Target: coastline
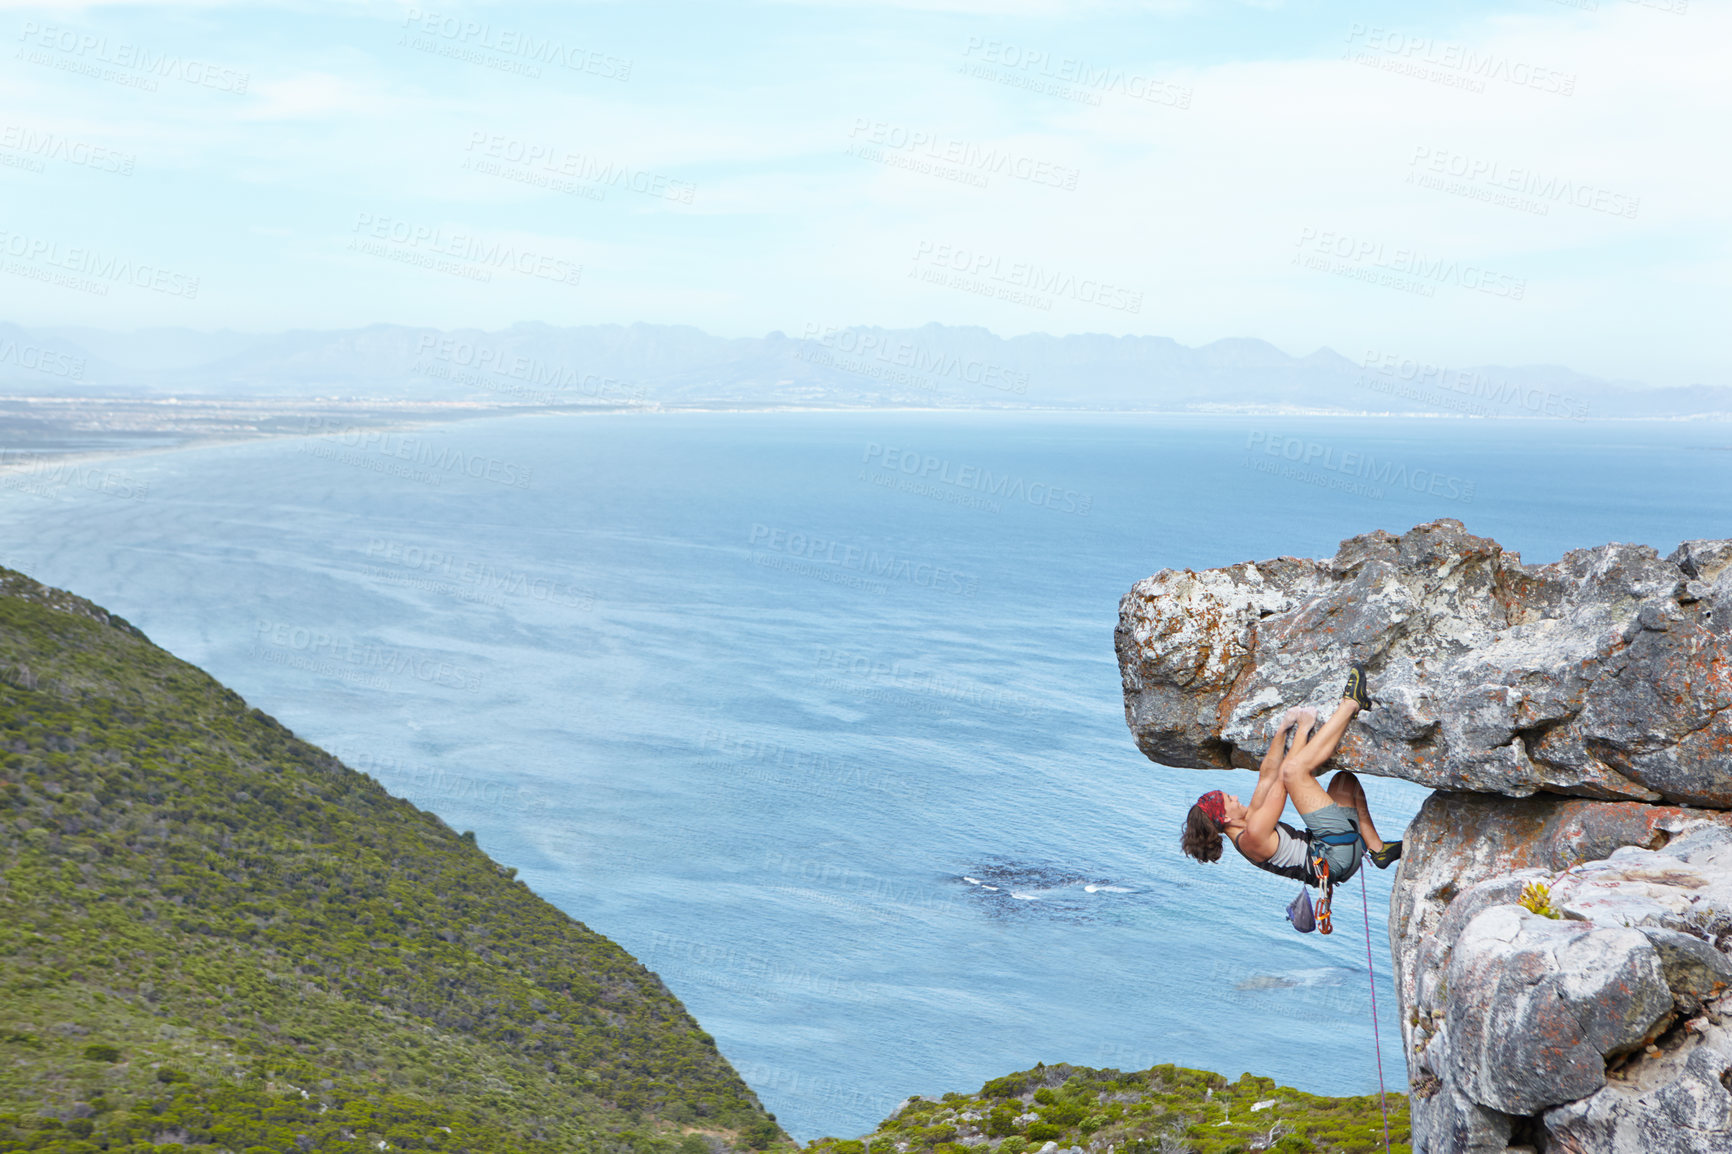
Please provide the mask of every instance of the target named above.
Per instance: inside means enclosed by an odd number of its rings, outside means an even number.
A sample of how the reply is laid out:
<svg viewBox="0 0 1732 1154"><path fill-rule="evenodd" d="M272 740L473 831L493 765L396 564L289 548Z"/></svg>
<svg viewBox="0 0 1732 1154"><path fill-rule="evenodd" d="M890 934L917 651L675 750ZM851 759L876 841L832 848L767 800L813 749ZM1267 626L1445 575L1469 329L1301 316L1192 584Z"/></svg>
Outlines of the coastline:
<svg viewBox="0 0 1732 1154"><path fill-rule="evenodd" d="M0 489L23 488L15 479L33 472L84 468L182 450L351 431L394 432L501 417L714 414L870 414L1106 416L1141 416L1180 419L1281 418L1555 424L1562 419L1550 416L1342 409L1284 405L1118 408L1026 404L961 406L745 403L736 401L648 402L565 406L355 398L233 398L0 396L0 455ZM1732 412L1668 416L1588 416L1561 422L1576 425L1715 423L1732 421Z"/></svg>

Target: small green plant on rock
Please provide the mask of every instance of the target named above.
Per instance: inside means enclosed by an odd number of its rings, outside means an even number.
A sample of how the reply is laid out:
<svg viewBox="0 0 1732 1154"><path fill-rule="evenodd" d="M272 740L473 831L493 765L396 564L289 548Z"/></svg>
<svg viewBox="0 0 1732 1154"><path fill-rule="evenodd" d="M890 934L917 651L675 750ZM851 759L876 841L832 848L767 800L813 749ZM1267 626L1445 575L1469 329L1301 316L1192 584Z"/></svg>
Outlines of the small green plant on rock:
<svg viewBox="0 0 1732 1154"><path fill-rule="evenodd" d="M1557 920L1561 914L1550 905L1549 885L1536 881L1530 881L1524 886L1518 902L1522 907L1537 915Z"/></svg>

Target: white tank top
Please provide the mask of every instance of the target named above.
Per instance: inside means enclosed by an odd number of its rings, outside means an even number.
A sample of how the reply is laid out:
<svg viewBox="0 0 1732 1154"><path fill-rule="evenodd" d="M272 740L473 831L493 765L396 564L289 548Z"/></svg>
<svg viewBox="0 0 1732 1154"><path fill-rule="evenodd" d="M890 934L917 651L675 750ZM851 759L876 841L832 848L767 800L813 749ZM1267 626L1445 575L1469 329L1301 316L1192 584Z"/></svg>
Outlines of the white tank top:
<svg viewBox="0 0 1732 1154"><path fill-rule="evenodd" d="M1309 843L1307 839L1296 836L1285 823L1277 823L1275 830L1278 840L1277 848L1267 861L1267 865L1282 869L1307 869L1309 852Z"/></svg>
<svg viewBox="0 0 1732 1154"><path fill-rule="evenodd" d="M1302 834L1284 822L1277 822L1275 829L1277 837L1277 846L1272 856L1265 861L1252 863L1261 869L1291 879L1315 885L1318 881L1310 866L1309 834Z"/></svg>

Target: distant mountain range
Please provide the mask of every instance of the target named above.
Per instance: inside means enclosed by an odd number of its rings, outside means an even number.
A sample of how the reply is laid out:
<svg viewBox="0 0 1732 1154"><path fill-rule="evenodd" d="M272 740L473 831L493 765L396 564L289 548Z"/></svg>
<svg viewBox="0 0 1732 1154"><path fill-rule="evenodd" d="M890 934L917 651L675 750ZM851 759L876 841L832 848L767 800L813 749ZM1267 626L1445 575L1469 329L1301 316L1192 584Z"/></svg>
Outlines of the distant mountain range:
<svg viewBox="0 0 1732 1154"><path fill-rule="evenodd" d="M651 404L660 406L785 407L1061 408L1200 412L1432 413L1495 417L1684 417L1732 414L1732 386L1659 387L1592 378L1560 366L1438 366L1379 350L1346 357L1326 348L1298 358L1256 339L1230 339L1190 348L1167 338L1094 335L997 337L983 328L928 325L914 329L846 328L730 340L689 327L641 324L567 327L523 323L497 332L377 325L355 330L250 334L163 329L124 333L74 328L32 329L0 324L0 389L13 395L268 397L334 397L424 401L486 400L529 405Z"/></svg>

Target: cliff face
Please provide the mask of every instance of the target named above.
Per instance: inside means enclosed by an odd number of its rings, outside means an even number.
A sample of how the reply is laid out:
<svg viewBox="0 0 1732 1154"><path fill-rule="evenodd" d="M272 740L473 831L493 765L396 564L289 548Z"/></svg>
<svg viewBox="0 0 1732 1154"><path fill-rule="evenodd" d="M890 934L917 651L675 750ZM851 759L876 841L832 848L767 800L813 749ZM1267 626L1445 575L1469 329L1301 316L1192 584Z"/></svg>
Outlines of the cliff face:
<svg viewBox="0 0 1732 1154"><path fill-rule="evenodd" d="M1202 767L1254 764L1275 716L1294 703L1331 708L1350 661L1368 663L1377 707L1356 722L1335 761L1360 773L1392 775L1439 787L1410 827L1391 902L1390 931L1410 1085L1415 1149L1430 1154L1510 1150L1732 1152L1732 837L1732 729L1732 541L1687 542L1665 560L1646 547L1615 545L1573 552L1554 565L1530 566L1454 521L1439 521L1398 536L1378 532L1346 541L1332 561L1283 559L1201 572L1165 571L1137 584L1122 602L1117 642L1129 724L1143 752L1162 764Z"/></svg>
<svg viewBox="0 0 1732 1154"><path fill-rule="evenodd" d="M1722 1015L1732 1014L1732 957L1722 947L1732 935L1732 815L1688 808L1539 796L1518 801L1470 794L1434 793L1410 828L1392 899L1390 931L1411 1089L1415 1146L1429 1153L1503 1151L1513 1139L1551 1138L1555 1150L1672 1152L1732 1150L1732 1097L1723 1082L1732 1066L1732 1036Z"/></svg>

